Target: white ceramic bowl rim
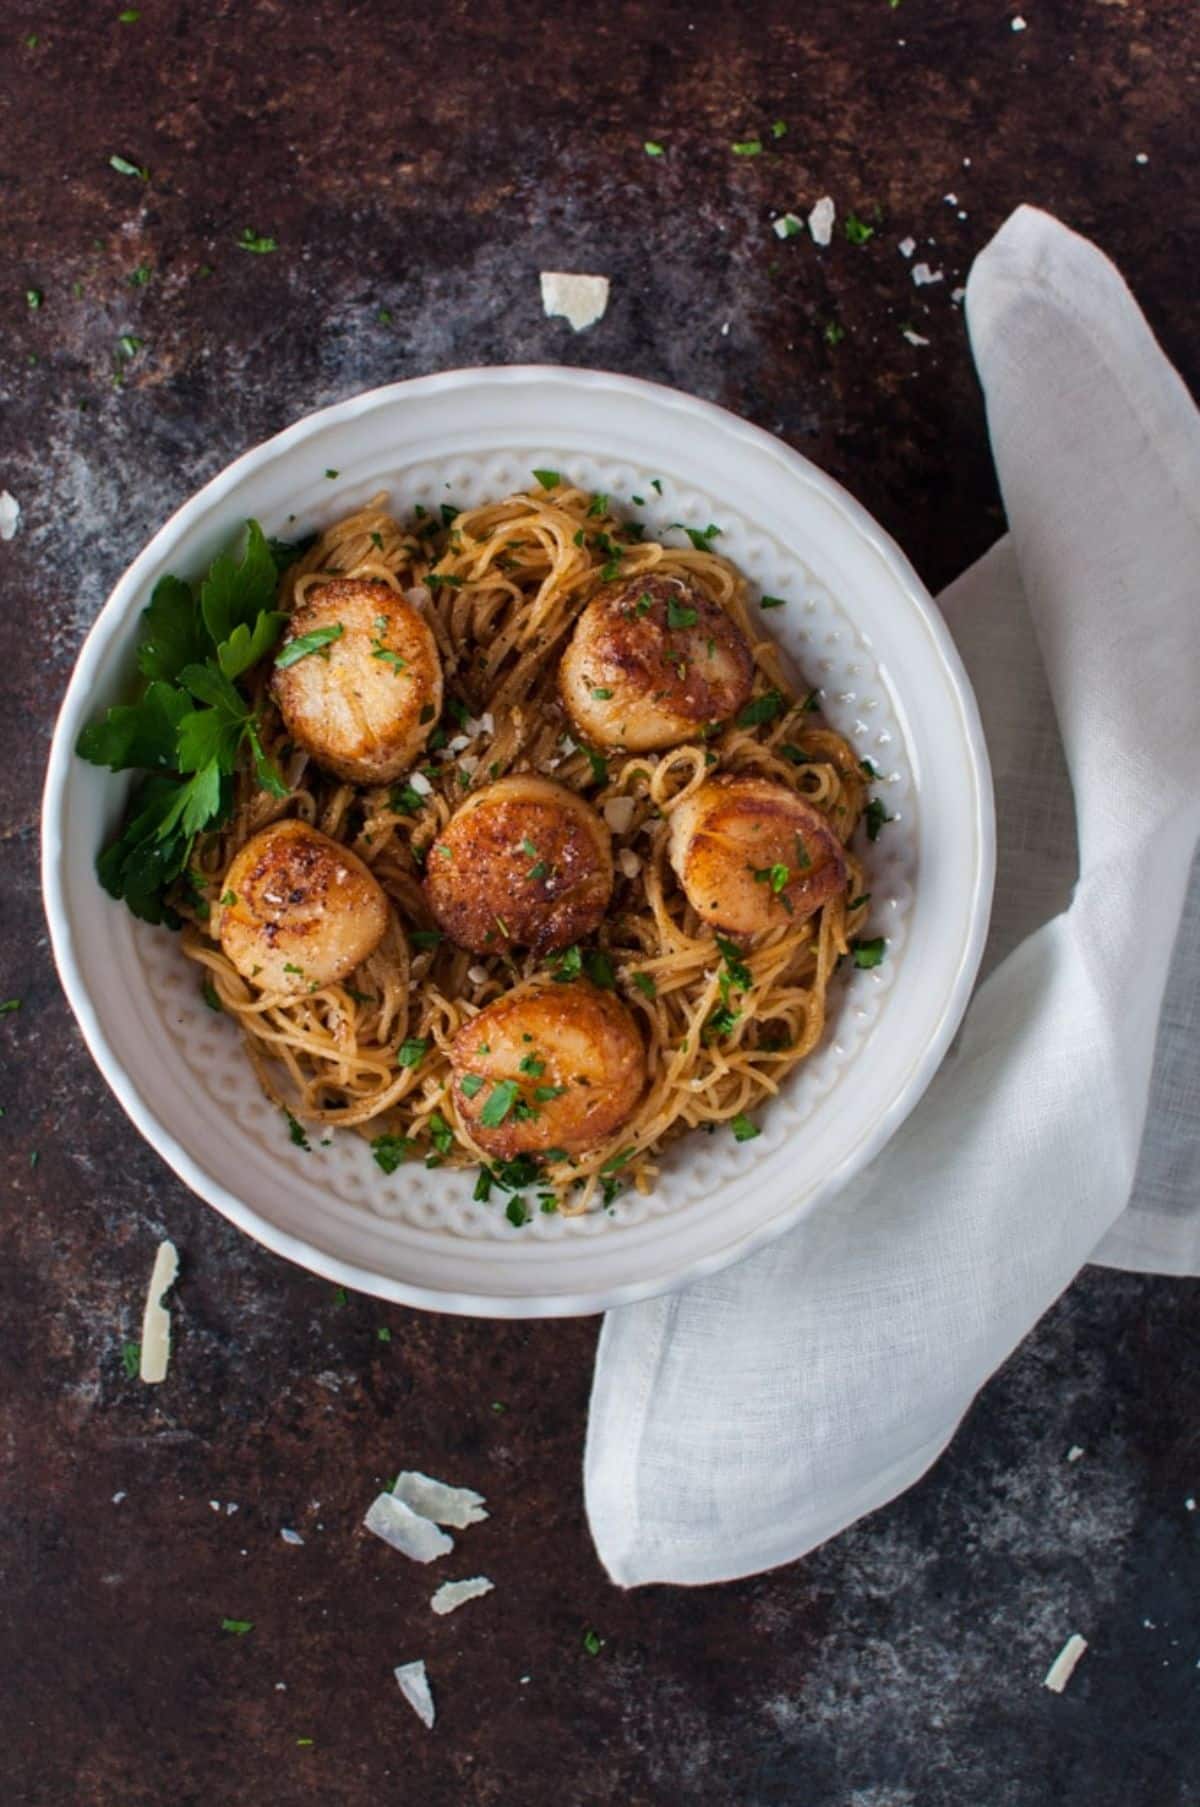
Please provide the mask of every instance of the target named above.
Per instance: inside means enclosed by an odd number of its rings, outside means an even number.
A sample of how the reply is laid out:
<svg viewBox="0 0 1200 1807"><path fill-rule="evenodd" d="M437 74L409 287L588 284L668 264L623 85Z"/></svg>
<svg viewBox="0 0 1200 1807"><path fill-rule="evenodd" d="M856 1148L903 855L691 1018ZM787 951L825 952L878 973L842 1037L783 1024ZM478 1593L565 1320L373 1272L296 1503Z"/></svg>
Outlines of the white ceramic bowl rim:
<svg viewBox="0 0 1200 1807"><path fill-rule="evenodd" d="M683 1285L741 1259L826 1202L878 1153L915 1105L940 1065L968 1002L985 940L994 872L994 822L988 758L979 717L966 675L941 616L904 555L858 503L830 478L772 436L703 401L645 381L602 371L553 366L501 366L445 372L368 391L306 417L238 458L189 499L158 531L122 576L88 634L65 695L51 746L43 800L42 881L53 951L64 990L99 1068L134 1124L187 1185L264 1245L341 1285L428 1309L486 1316L572 1315L601 1310ZM642 409L670 410L682 434L692 425L769 457L823 497L843 523L846 534L868 544L917 618L957 705L957 731L971 793L969 807L973 852L961 935L935 1023L887 1105L863 1125L862 1133L820 1180L714 1248L670 1268L594 1290L574 1288L535 1295L435 1287L359 1266L275 1223L220 1182L170 1131L114 1050L79 957L64 878L65 801L77 734L95 707L96 681L110 648L155 579L170 566L171 549L214 505L234 496L247 478L326 431L380 410L432 400L455 390L532 384L576 393L615 392Z"/></svg>

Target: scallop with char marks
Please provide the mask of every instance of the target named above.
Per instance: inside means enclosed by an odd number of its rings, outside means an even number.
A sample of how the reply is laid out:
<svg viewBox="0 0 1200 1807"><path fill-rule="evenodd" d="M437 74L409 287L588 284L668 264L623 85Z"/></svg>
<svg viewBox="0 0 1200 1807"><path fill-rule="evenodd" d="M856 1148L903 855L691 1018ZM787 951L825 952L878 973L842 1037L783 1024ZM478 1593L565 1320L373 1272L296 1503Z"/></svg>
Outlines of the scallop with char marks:
<svg viewBox="0 0 1200 1807"><path fill-rule="evenodd" d="M595 744L639 752L666 748L696 737L704 727L735 715L751 694L754 666L747 639L727 612L684 577L650 575L609 585L598 592L580 615L560 665L559 682L564 704L582 738Z"/></svg>
<svg viewBox="0 0 1200 1807"><path fill-rule="evenodd" d="M336 579L309 589L292 613L286 639L278 652L271 690L293 740L326 769L347 781L364 785L388 783L407 770L419 754L442 708L442 671L434 634L425 619L406 599L380 580ZM325 638L312 651L291 651L309 634Z"/></svg>
<svg viewBox="0 0 1200 1807"><path fill-rule="evenodd" d="M388 904L381 887L362 861L346 848L298 819L287 819L262 830L244 845L227 869L215 925L224 951L245 980L262 990L296 997L345 978L377 949L388 924Z"/></svg>
<svg viewBox="0 0 1200 1807"><path fill-rule="evenodd" d="M847 870L843 849L826 817L815 806L778 782L749 775L711 779L685 800L671 814L668 849L671 864L692 907L704 921L733 934L750 936L781 925L801 923L845 887Z"/></svg>
<svg viewBox="0 0 1200 1807"><path fill-rule="evenodd" d="M572 984L534 983L514 990L489 1005L459 1031L450 1047L454 1094L460 1117L474 1141L491 1156L502 1160L559 1148L569 1154L581 1154L616 1132L633 1113L646 1085L646 1060L642 1039L630 1012L616 996L580 979Z"/></svg>
<svg viewBox="0 0 1200 1807"><path fill-rule="evenodd" d="M445 934L468 951L495 953L520 945L541 954L586 938L602 920L614 885L609 829L585 800L564 786L528 773L508 776L474 794L459 809L428 852L425 886L432 914Z"/></svg>

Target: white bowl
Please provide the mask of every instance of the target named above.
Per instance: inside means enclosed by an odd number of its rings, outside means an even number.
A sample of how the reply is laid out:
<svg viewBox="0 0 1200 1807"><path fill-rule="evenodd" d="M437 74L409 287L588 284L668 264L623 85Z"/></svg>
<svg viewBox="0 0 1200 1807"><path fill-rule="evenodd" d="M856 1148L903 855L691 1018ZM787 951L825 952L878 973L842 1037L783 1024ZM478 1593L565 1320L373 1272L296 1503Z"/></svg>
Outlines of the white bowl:
<svg viewBox="0 0 1200 1807"><path fill-rule="evenodd" d="M174 514L119 580L84 645L60 713L49 761L43 808L43 884L54 952L65 991L100 1069L134 1123L185 1183L265 1245L344 1285L429 1309L510 1317L587 1313L670 1289L737 1260L816 1209L837 1210L837 1190L885 1145L933 1077L964 1011L983 946L993 879L994 827L987 757L973 695L940 615L901 552L840 486L774 438L713 406L654 385L606 373L549 366L454 371L372 391L309 417L238 459ZM650 535L673 521L722 527L719 545L764 591L790 600L763 621L823 693L826 713L884 773L878 792L894 819L867 851L874 904L869 933L889 936L884 964L842 977L823 1044L760 1116L761 1138L739 1145L727 1131L684 1138L670 1154L656 1192L579 1219L540 1215L516 1229L498 1205L471 1201L471 1176L410 1166L384 1177L361 1139L349 1134L303 1152L259 1091L232 1024L207 1009L172 934L144 926L100 890L93 861L122 811L127 785L73 754L80 727L119 696L131 672L140 611L162 572L196 576L252 516L282 538L320 527L385 487L399 510L448 498L465 505L528 486L533 467L559 469L576 481L622 498L639 495Z"/></svg>

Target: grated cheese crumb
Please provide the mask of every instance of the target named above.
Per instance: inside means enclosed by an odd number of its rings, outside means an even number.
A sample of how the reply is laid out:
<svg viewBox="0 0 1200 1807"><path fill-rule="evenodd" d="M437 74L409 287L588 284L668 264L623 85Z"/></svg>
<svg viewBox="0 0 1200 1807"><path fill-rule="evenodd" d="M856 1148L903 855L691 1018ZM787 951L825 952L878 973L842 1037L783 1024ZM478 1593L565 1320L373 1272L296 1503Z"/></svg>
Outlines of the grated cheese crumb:
<svg viewBox="0 0 1200 1807"><path fill-rule="evenodd" d="M112 1504L119 1505L127 1496L126 1490L121 1490L112 1495Z"/></svg>
<svg viewBox="0 0 1200 1807"><path fill-rule="evenodd" d="M1021 32L1027 29L1027 25L1025 20L1022 16L1018 15L1011 20L1011 28L1013 32Z"/></svg>
<svg viewBox="0 0 1200 1807"><path fill-rule="evenodd" d="M603 807L603 812L606 823L612 831L619 834L627 832L632 822L635 806L633 798L626 796L617 796L606 801Z"/></svg>
<svg viewBox="0 0 1200 1807"><path fill-rule="evenodd" d="M7 489L0 493L0 541L9 542L15 535L20 514L20 506L16 499Z"/></svg>
<svg viewBox="0 0 1200 1807"><path fill-rule="evenodd" d="M484 984L489 976L487 969L480 965L476 964L468 967L467 976L470 982L474 984Z"/></svg>
<svg viewBox="0 0 1200 1807"><path fill-rule="evenodd" d="M429 1477L418 1471L402 1471L398 1477L391 1496L413 1513L428 1521L461 1529L484 1520L489 1516L484 1507L484 1497L471 1489L457 1487Z"/></svg>
<svg viewBox="0 0 1200 1807"><path fill-rule="evenodd" d="M772 229L776 236L785 240L801 233L803 229L803 222L795 213L787 212L773 221Z"/></svg>
<svg viewBox="0 0 1200 1807"><path fill-rule="evenodd" d="M488 1578L480 1576L460 1581L449 1581L441 1585L432 1596L430 1604L434 1613L440 1616L448 1614L471 1599L481 1597L494 1590L494 1585Z"/></svg>
<svg viewBox="0 0 1200 1807"><path fill-rule="evenodd" d="M921 262L913 266L912 273L913 282L917 287L938 283L944 280L944 272L940 270L935 273L926 262Z"/></svg>
<svg viewBox="0 0 1200 1807"><path fill-rule="evenodd" d="M140 1362L140 1377L146 1384L157 1384L165 1380L170 1354L170 1316L161 1298L174 1284L178 1274L178 1253L171 1240L164 1240L157 1250L143 1314Z"/></svg>
<svg viewBox="0 0 1200 1807"><path fill-rule="evenodd" d="M1066 1458L1067 1462L1072 1463L1076 1462L1081 1459L1085 1452L1081 1446L1074 1445L1068 1450Z"/></svg>
<svg viewBox="0 0 1200 1807"><path fill-rule="evenodd" d="M1078 1663L1088 1647L1087 1640L1078 1634L1072 1634L1052 1664L1044 1680L1044 1686L1051 1691L1061 1694L1065 1689Z"/></svg>
<svg viewBox="0 0 1200 1807"><path fill-rule="evenodd" d="M610 284L608 277L543 271L540 275L541 295L546 316L565 318L575 332L583 331L603 318L608 304Z"/></svg>
<svg viewBox="0 0 1200 1807"><path fill-rule="evenodd" d="M911 236L909 236L898 243L898 249L901 255L907 259L911 258L916 248L916 240Z"/></svg>
<svg viewBox="0 0 1200 1807"><path fill-rule="evenodd" d="M924 347L930 345L930 340L909 328L903 328L902 335L907 342L916 347Z"/></svg>
<svg viewBox="0 0 1200 1807"><path fill-rule="evenodd" d="M302 1535L290 1528L285 1528L280 1529L280 1535L283 1541L288 1544L294 1546L302 1546L305 1540Z"/></svg>
<svg viewBox="0 0 1200 1807"><path fill-rule="evenodd" d="M637 876L641 869L641 861L638 855L628 848L621 848L618 854L618 864L623 875L631 879Z"/></svg>
<svg viewBox="0 0 1200 1807"><path fill-rule="evenodd" d="M435 1719L435 1709L424 1662L417 1660L394 1668L394 1675L403 1695L426 1727L432 1729Z"/></svg>
<svg viewBox="0 0 1200 1807"><path fill-rule="evenodd" d="M1137 152L1134 159L1136 164L1141 165L1146 165L1149 161L1149 157L1147 153L1143 152ZM0 503L4 499L0 498Z"/></svg>
<svg viewBox="0 0 1200 1807"><path fill-rule="evenodd" d="M426 797L432 793L432 783L422 771L415 770L409 774L407 782L413 791L420 796Z"/></svg>
<svg viewBox="0 0 1200 1807"><path fill-rule="evenodd" d="M824 247L831 243L832 231L836 216L835 204L830 196L824 196L815 203L808 216L809 231L815 244Z"/></svg>
<svg viewBox="0 0 1200 1807"><path fill-rule="evenodd" d="M423 1563L432 1562L454 1549L454 1540L427 1518L415 1511L406 1503L390 1494L384 1493L376 1497L363 1520L364 1527L410 1559Z"/></svg>

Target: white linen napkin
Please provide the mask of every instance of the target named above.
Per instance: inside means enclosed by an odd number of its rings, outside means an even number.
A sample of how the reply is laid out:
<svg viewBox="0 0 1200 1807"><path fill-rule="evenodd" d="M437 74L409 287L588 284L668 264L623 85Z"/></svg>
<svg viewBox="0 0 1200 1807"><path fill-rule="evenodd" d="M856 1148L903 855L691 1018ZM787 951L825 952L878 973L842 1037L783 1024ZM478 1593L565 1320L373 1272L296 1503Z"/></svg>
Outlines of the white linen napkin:
<svg viewBox="0 0 1200 1807"><path fill-rule="evenodd" d="M1096 249L1041 212L1021 207L973 265L966 312L1011 532L941 599L978 694L995 773L999 821L998 889L983 978L952 1052L923 1102L874 1165L808 1221L741 1264L683 1292L609 1313L600 1336L585 1464L586 1505L599 1554L616 1583L712 1583L793 1560L912 1484L944 1450L974 1394L1089 1258L1179 1274L1200 1268L1200 883L1180 924L1200 822L1200 419L1116 270Z"/></svg>

